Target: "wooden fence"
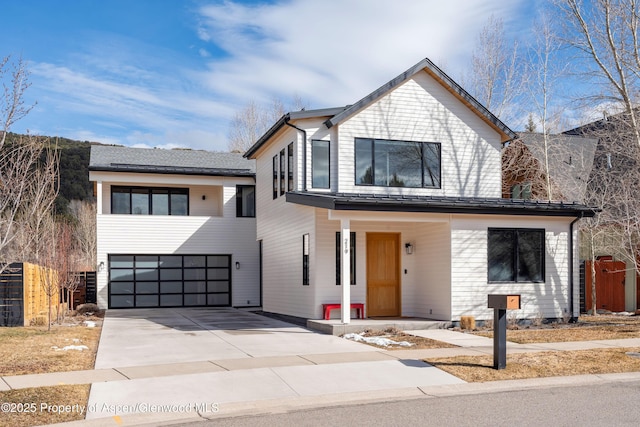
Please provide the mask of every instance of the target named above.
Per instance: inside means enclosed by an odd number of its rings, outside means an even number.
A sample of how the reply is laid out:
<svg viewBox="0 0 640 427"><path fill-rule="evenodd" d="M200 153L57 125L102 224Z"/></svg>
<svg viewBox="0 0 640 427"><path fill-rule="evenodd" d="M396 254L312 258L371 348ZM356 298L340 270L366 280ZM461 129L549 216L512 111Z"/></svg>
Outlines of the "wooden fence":
<svg viewBox="0 0 640 427"><path fill-rule="evenodd" d="M48 268L28 263L13 263L0 276L0 326L27 326L33 323L37 323L39 318L47 319L47 315L49 308L49 298L51 298L52 317L56 315L60 300L60 292L52 279L55 272Z"/></svg>

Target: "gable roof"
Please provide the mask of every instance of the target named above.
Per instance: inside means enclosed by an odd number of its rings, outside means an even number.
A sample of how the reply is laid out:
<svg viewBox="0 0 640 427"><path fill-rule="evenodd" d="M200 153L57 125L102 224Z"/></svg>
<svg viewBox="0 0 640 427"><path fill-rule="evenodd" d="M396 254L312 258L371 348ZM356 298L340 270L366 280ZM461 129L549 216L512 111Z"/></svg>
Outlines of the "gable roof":
<svg viewBox="0 0 640 427"><path fill-rule="evenodd" d="M283 115L243 156L250 158L257 152L260 147L291 120L307 118L326 118L324 123L327 128L333 127L402 84L421 71L425 71L440 84L501 135L501 142L506 142L516 137L515 133L451 78L427 58L426 58L353 104L342 107L294 112Z"/></svg>
<svg viewBox="0 0 640 427"><path fill-rule="evenodd" d="M589 138L573 135L548 135L548 150L549 174L552 181L556 184L562 195L567 200L584 201L588 181L592 170L596 148L598 140L594 138ZM537 133L520 133L519 138L538 161L544 164L545 154L545 146L544 135Z"/></svg>
<svg viewBox="0 0 640 427"><path fill-rule="evenodd" d="M224 176L255 176L255 162L244 158L240 153L220 153L198 150L177 150L149 149L112 146L92 145L89 168L90 171L103 171L126 172L173 174Z"/></svg>
<svg viewBox="0 0 640 427"><path fill-rule="evenodd" d="M384 85L326 121L325 125L329 128L339 123L361 109L380 98L395 88L407 81L414 75L421 71L425 71L440 84L479 116L479 117L502 135L501 142L506 142L516 137L515 133L443 71L427 58L425 58L418 63Z"/></svg>

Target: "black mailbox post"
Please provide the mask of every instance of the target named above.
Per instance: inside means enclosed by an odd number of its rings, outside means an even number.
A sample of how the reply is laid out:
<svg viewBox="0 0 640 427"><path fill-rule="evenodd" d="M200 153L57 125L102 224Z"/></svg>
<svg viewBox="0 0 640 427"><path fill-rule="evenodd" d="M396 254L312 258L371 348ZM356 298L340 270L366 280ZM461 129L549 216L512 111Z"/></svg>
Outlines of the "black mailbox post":
<svg viewBox="0 0 640 427"><path fill-rule="evenodd" d="M488 308L494 308L494 369L505 369L506 367L506 309L521 309L520 295L513 295L491 294L488 297Z"/></svg>

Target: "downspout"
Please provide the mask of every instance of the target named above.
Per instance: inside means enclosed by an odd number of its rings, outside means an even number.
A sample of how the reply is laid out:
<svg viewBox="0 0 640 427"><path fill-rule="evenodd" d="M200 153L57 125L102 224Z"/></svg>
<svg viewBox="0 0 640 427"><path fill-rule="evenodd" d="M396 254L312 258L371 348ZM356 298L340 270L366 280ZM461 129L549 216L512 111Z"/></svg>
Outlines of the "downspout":
<svg viewBox="0 0 640 427"><path fill-rule="evenodd" d="M299 128L291 123L287 120L285 120L285 124L299 131L303 134L303 145L302 143L303 151L303 163L302 167L303 181L303 191L307 191L307 135L306 130Z"/></svg>
<svg viewBox="0 0 640 427"><path fill-rule="evenodd" d="M573 232L574 224L578 221L583 217L582 211L579 216L574 219L570 224L569 229L569 246L568 250L569 254L569 263L568 267L569 275L569 305L571 313L570 323L574 323L577 321L577 317L574 316L573 307L574 309L574 265Z"/></svg>

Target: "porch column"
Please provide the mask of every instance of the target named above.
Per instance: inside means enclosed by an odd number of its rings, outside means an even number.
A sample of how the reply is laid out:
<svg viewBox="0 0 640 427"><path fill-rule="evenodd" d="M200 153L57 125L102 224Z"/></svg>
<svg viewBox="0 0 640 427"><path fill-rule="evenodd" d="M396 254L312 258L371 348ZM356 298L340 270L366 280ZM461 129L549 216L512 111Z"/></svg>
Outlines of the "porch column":
<svg viewBox="0 0 640 427"><path fill-rule="evenodd" d="M341 219L341 244L342 248L341 265L341 283L342 289L341 312L341 320L344 325L350 323L351 308L350 305L351 298L350 297L350 240L350 219Z"/></svg>
<svg viewBox="0 0 640 427"><path fill-rule="evenodd" d="M95 183L95 187L96 207L96 211L97 215L103 214L102 209L102 181L98 181L96 182Z"/></svg>

